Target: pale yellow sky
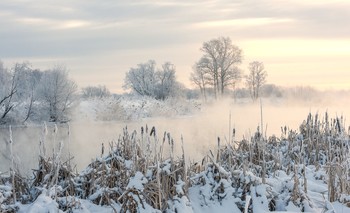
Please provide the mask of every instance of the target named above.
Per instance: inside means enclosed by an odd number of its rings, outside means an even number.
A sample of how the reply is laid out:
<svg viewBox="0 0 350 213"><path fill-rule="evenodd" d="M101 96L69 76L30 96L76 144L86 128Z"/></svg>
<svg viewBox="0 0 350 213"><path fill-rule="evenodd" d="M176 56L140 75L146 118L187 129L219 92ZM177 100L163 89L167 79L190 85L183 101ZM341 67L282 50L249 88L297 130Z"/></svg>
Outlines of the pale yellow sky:
<svg viewBox="0 0 350 213"><path fill-rule="evenodd" d="M250 40L241 43L247 55L246 61L250 61L255 59L263 61L269 74L268 81L273 84L292 86L304 86L311 85L320 89L350 89L350 39L301 39L264 39L260 40Z"/></svg>
<svg viewBox="0 0 350 213"><path fill-rule="evenodd" d="M0 2L0 59L9 67L15 62L30 61L35 68L47 69L58 63L64 63L69 69L71 75L81 87L89 85L105 85L115 92L123 92L122 88L125 72L139 63L154 59L159 65L169 60L176 66L178 80L190 87L189 77L193 65L201 56L200 48L203 42L221 36L229 36L236 45L243 49L244 60L240 68L247 73L247 65L254 60L263 61L268 72L268 83L286 86L311 86L323 89L350 89L350 28L348 27L350 0L330 1L306 1L248 0L244 1L226 0L206 0L178 1L170 0L154 1L142 0L130 1L124 0L116 1L78 0L73 2L69 0L56 1L33 0L5 0Z"/></svg>

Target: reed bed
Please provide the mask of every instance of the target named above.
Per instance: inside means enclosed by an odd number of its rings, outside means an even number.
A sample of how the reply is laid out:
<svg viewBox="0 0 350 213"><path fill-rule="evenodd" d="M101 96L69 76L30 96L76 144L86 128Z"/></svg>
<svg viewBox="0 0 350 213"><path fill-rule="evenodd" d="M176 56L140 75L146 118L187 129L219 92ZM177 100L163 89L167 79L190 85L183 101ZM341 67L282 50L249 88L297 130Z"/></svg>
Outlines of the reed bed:
<svg viewBox="0 0 350 213"><path fill-rule="evenodd" d="M79 208L81 198L88 200L97 205L108 206L115 212L139 212L143 209L150 208L156 209L162 212L177 212L177 203L184 199L189 197L189 189L198 187L201 198L202 205L207 205L211 202L222 202L229 197L234 197L234 202L241 212L252 212L253 206L258 197L263 198L264 204L269 211L275 211L277 202L282 199L286 203L291 202L302 211L306 210L314 205L309 197L306 173L308 167L313 166L318 170L326 171L325 175L317 177L328 184L327 198L329 202L338 201L349 206L350 183L349 142L349 129L345 128L344 118L329 119L327 112L321 120L319 115L308 115L298 131L282 127L280 137L274 136L267 138L257 129L256 133L250 138L239 141L230 140L223 144L219 138L216 152L209 150L207 155L199 162L188 163L185 159L185 151L182 143L176 144L169 133L165 132L159 138L156 128L143 127L138 131L130 131L125 127L119 138L109 144L108 151L104 144L101 147L101 155L91 162L82 172L78 173L73 171L70 159L62 161L60 148L56 150L52 157L39 156L38 168L34 170L32 178L23 178L18 173L0 174L0 212L17 212L19 203L33 203L41 193L45 193L57 202L60 210L68 212L75 208ZM278 193L267 180L272 177L278 176L282 172L291 176L292 187L285 183ZM177 157L173 151L175 145L182 146L182 155Z"/></svg>

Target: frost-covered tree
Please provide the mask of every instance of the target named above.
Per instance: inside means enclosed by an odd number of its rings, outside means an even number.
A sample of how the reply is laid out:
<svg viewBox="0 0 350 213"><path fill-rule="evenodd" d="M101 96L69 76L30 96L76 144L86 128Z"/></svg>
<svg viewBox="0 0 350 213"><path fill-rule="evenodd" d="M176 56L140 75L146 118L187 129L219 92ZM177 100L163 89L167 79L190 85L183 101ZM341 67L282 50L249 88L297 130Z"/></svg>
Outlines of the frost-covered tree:
<svg viewBox="0 0 350 213"><path fill-rule="evenodd" d="M15 63L14 65L11 69L12 73L16 73L17 86L16 99L18 100L22 100L26 98L28 94L29 92L30 94L29 88L32 83L31 78L30 80L32 70L31 66L29 62L24 62L22 63Z"/></svg>
<svg viewBox="0 0 350 213"><path fill-rule="evenodd" d="M155 84L156 80L155 73L155 66L156 64L154 60L150 60L147 62L138 64L136 68L131 68L126 74L124 86L124 89L131 89L138 94L142 96L154 96L155 92Z"/></svg>
<svg viewBox="0 0 350 213"><path fill-rule="evenodd" d="M2 61L0 61L0 85L3 85L0 88L0 100L2 100L5 95L6 92L5 87L10 76L8 71L7 70L4 66L4 65Z"/></svg>
<svg viewBox="0 0 350 213"><path fill-rule="evenodd" d="M49 117L49 121L58 122L64 122L68 120L69 111L72 107L76 99L75 97L77 90L77 85L73 80L69 79L67 69L63 66L57 66L52 69L44 72L37 92L40 99L44 105Z"/></svg>
<svg viewBox="0 0 350 213"><path fill-rule="evenodd" d="M195 85L199 87L201 94L204 98L206 101L206 86L211 83L209 82L208 82L207 72L205 68L201 66L201 64L200 63L196 63L193 67L193 71L191 74L190 79Z"/></svg>
<svg viewBox="0 0 350 213"><path fill-rule="evenodd" d="M267 73L264 67L264 66L263 62L255 61L254 61L249 64L249 75L246 76L246 84L250 92L251 97L254 101L255 100L260 96L260 92L261 88L266 82Z"/></svg>
<svg viewBox="0 0 350 213"><path fill-rule="evenodd" d="M220 93L223 94L228 85L234 85L240 80L241 76L241 71L236 66L242 62L242 50L238 46L234 45L229 37L220 37L203 43L203 44L200 50L203 52L203 55L198 62L196 62L194 71L193 76L198 77L198 72L204 75L207 80L213 87L215 96ZM198 78L195 78L192 80L198 80Z"/></svg>
<svg viewBox="0 0 350 213"><path fill-rule="evenodd" d="M103 98L111 96L111 94L109 90L106 86L102 85L98 85L100 86L89 86L82 88L82 97L85 98Z"/></svg>
<svg viewBox="0 0 350 213"><path fill-rule="evenodd" d="M27 92L25 97L24 98L24 99L27 104L27 108L26 117L24 118L24 122L28 120L32 114L34 102L38 100L38 96L36 93L37 88L42 76L43 72L39 70L35 69L36 70L31 70L24 76L23 80L29 82L27 85Z"/></svg>
<svg viewBox="0 0 350 213"><path fill-rule="evenodd" d="M17 75L16 71L10 72L5 68L4 67L2 62L0 62L0 81L1 85L0 90L0 124L3 124L7 122L7 116L15 106L14 99L14 97L17 92L17 87L18 83L17 79Z"/></svg>
<svg viewBox="0 0 350 213"><path fill-rule="evenodd" d="M33 70L29 62L24 62L22 63L15 63L11 69L5 69L2 63L0 66L0 84L2 85L0 89L0 117L1 123L27 121L32 113L33 105L35 98L35 90L37 86L41 76L41 72L37 70ZM14 110L18 108L19 108L15 113Z"/></svg>
<svg viewBox="0 0 350 213"><path fill-rule="evenodd" d="M125 80L124 89L130 89L134 92L142 96L147 96L162 100L175 95L180 88L180 84L176 81L175 70L175 66L169 62L164 63L161 69L156 70L156 64L154 60L150 60L145 63L138 64L136 68L131 68L126 74Z"/></svg>
<svg viewBox="0 0 350 213"><path fill-rule="evenodd" d="M156 74L156 83L157 81L156 88L156 93L155 95L157 99L159 99L163 100L175 94L177 88L177 84L175 74L175 66L169 62L167 62L162 65L162 69L157 71Z"/></svg>
<svg viewBox="0 0 350 213"><path fill-rule="evenodd" d="M38 121L47 119L53 121L64 121L67 119L68 111L72 104L74 95L76 90L76 86L74 82L68 79L67 73L64 67L60 67L58 66L53 69L46 72L43 72L37 69L32 69L30 62L15 63L10 69L5 68L0 61L0 124L27 122L27 120Z"/></svg>
<svg viewBox="0 0 350 213"><path fill-rule="evenodd" d="M39 70L34 70L31 68L31 64L28 62L24 62L22 63L17 63L15 64L13 69L17 76L17 86L16 101L22 104L24 109L26 110L25 116L26 117L22 118L24 122L28 120L32 113L33 109L33 105L34 103L37 99L35 91L41 78L42 72Z"/></svg>

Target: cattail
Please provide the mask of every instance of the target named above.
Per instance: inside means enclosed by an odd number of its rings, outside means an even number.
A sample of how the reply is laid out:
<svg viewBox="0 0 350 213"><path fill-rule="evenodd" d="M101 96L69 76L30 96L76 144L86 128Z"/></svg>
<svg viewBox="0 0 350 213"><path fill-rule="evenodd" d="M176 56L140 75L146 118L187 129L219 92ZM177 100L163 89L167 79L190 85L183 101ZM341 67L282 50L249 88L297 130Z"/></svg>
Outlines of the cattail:
<svg viewBox="0 0 350 213"><path fill-rule="evenodd" d="M154 138L156 135L156 131L154 125L151 130L150 135L151 137L153 134Z"/></svg>
<svg viewBox="0 0 350 213"><path fill-rule="evenodd" d="M170 145L171 141L170 133L167 133L168 144Z"/></svg>
<svg viewBox="0 0 350 213"><path fill-rule="evenodd" d="M304 191L306 195L307 193L307 183L306 170L305 163L303 166L303 170L304 184Z"/></svg>
<svg viewBox="0 0 350 213"><path fill-rule="evenodd" d="M166 130L163 135L163 143L164 145L167 135Z"/></svg>
<svg viewBox="0 0 350 213"><path fill-rule="evenodd" d="M104 151L104 143L102 143L101 150L101 157L103 157Z"/></svg>
<svg viewBox="0 0 350 213"><path fill-rule="evenodd" d="M53 141L53 155L55 155L56 147L55 149L56 143L56 138L58 133L58 129L57 124L54 124L54 128L53 133L54 136Z"/></svg>
<svg viewBox="0 0 350 213"><path fill-rule="evenodd" d="M221 150L220 143L220 137L218 137L217 140L218 151L217 152L217 160L215 161L219 162L220 160L220 156L221 158L220 153L220 148Z"/></svg>
<svg viewBox="0 0 350 213"><path fill-rule="evenodd" d="M46 148L45 144L46 138L48 132L46 122L43 123L42 135L41 133L41 138L39 146L40 150L39 148L40 152L39 150L41 156L46 157Z"/></svg>
<svg viewBox="0 0 350 213"><path fill-rule="evenodd" d="M14 164L13 147L13 142L12 129L10 124L9 129L9 138L10 150L11 162L11 166L10 171L11 169L12 185L12 192L14 203L18 202L17 201L16 199L15 182L15 173Z"/></svg>
<svg viewBox="0 0 350 213"><path fill-rule="evenodd" d="M68 125L68 133L67 131L68 137L68 159L69 165L68 165L70 169L71 167L71 161L70 146L70 142L71 144L70 137L70 126L69 121L67 125Z"/></svg>

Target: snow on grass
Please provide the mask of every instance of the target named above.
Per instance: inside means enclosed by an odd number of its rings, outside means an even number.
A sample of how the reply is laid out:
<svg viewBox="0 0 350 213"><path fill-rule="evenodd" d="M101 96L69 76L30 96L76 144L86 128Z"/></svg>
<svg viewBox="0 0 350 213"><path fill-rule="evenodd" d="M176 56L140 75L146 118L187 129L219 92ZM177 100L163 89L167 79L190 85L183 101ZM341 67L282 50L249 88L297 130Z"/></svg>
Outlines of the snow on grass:
<svg viewBox="0 0 350 213"><path fill-rule="evenodd" d="M345 206L343 205L345 204L340 203L337 201L331 204L333 209L334 209L334 212L337 213L346 213L350 212L350 208ZM328 212L331 213L331 211Z"/></svg>
<svg viewBox="0 0 350 213"><path fill-rule="evenodd" d="M132 177L131 177L129 182L126 188L129 189L135 188L136 189L140 191L143 191L144 187L144 183L145 184L148 182L146 177L140 172L139 171Z"/></svg>
<svg viewBox="0 0 350 213"><path fill-rule="evenodd" d="M28 205L24 205L19 209L19 213L62 213L64 212L60 210L58 208L58 203L54 201L51 197L45 195L45 193L42 193L33 203Z"/></svg>
<svg viewBox="0 0 350 213"><path fill-rule="evenodd" d="M140 139L134 131L131 135L125 128L123 134L105 156L98 157L79 174L75 174L63 164L57 168L50 158L40 158L39 166L31 180L16 176L15 182L8 176L0 176L0 212L74 212L78 213L95 212L138 212L142 213L159 212L175 213L244 212L264 213L269 212L303 212L322 213L349 212L348 205L350 198L346 187L341 192L339 182L344 181L345 186L349 186L348 173L343 173L346 169L335 172L332 177L329 172L332 168L322 158L329 149L336 154L331 163L344 158L343 167L348 168L344 163L348 162L349 136L344 137L345 132L341 132L338 123L332 131L326 131L327 138L320 147L320 160L316 162L312 151L301 153L299 151L308 146L312 148L312 141L296 132L291 132L283 137L278 141L274 138L265 141L257 134L249 141L243 139L237 147L222 146L217 152L217 157L213 154L204 157L202 161L186 166L184 157L175 160L171 154L169 159L156 151L165 148L141 150ZM330 179L334 177L336 190L335 202L330 202L328 194ZM158 141L154 136L150 136L146 130L142 135L144 141ZM48 186L53 180L52 171L57 171L58 176L55 184ZM265 143L265 150L259 150L259 145ZM13 195L15 190L18 202L14 202ZM334 140L332 143L327 144L326 140ZM266 184L262 178L262 172L266 180ZM310 127L315 133L315 126ZM310 129L303 133L309 134ZM266 170L261 169L266 164ZM267 160L262 164L263 159ZM331 138L328 134L333 134Z"/></svg>

